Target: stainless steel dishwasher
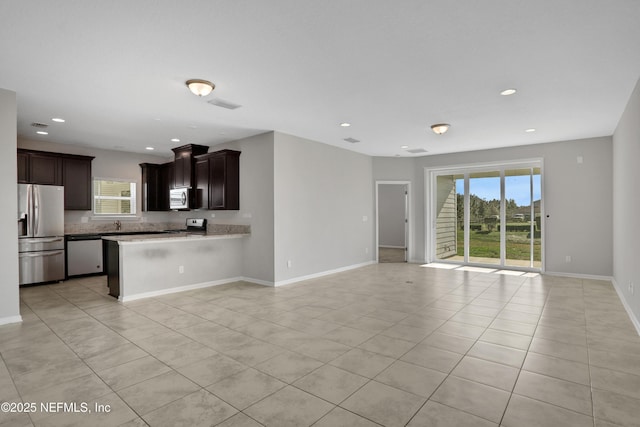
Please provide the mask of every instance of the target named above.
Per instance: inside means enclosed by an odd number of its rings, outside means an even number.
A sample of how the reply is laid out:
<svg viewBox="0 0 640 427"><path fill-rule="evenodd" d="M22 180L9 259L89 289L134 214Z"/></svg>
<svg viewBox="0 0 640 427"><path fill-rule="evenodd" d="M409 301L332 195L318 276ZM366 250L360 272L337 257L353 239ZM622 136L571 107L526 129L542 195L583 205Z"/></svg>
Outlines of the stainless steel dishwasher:
<svg viewBox="0 0 640 427"><path fill-rule="evenodd" d="M67 277L91 274L103 274L103 254L102 239L100 235L71 235L66 237L67 249L66 253L67 257Z"/></svg>

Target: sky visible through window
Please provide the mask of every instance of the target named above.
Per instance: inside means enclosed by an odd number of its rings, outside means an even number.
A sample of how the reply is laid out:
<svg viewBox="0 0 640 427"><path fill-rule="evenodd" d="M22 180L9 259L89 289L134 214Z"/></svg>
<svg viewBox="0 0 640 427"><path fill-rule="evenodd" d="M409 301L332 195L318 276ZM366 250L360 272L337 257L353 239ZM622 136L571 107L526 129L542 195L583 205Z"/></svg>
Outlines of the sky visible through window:
<svg viewBox="0 0 640 427"><path fill-rule="evenodd" d="M529 206L530 183L528 175L521 175L517 176L509 176L505 177L506 199L514 199L518 206ZM472 178L472 184L471 189L472 193L484 200L500 200L500 177L488 177L486 178ZM540 192L541 186L540 179L540 175L534 175L534 192L533 197L534 201L540 200L541 196ZM464 194L464 179L456 179L456 192L459 194Z"/></svg>

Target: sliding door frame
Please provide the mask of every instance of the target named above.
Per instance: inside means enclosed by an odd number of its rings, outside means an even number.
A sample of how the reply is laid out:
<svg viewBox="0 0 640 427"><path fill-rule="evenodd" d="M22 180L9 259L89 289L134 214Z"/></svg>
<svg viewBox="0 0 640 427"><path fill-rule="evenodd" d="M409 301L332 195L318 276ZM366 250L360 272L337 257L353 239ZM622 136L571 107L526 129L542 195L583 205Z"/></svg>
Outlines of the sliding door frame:
<svg viewBox="0 0 640 427"><path fill-rule="evenodd" d="M437 262L491 268L505 270L515 270L539 272L544 273L546 264L545 257L546 232L544 202L544 163L543 158L531 158L508 161L467 164L461 164L431 168L425 167L425 257L426 263ZM480 172L489 172L496 171L500 172L500 189L501 199L505 199L505 170L540 167L540 213L542 230L541 237L541 268L506 266L505 259L506 255L503 250L506 246L506 210L504 200L501 200L500 214L501 224L505 224L501 233L500 265L469 262L469 233L465 233L464 254L464 262L456 261L450 261L436 258L436 223L437 219L435 197L437 193L437 176L446 174L457 175L463 174L466 178L469 174ZM469 180L465 178L464 213L465 217L464 221L465 227L469 220Z"/></svg>

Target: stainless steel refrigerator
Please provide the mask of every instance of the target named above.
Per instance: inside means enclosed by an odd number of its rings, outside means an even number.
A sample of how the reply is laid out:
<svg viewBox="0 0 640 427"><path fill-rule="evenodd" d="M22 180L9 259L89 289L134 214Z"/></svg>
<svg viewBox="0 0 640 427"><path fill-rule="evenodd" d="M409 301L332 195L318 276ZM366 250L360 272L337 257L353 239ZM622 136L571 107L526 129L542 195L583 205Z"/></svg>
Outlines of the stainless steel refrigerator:
<svg viewBox="0 0 640 427"><path fill-rule="evenodd" d="M32 184L18 184L18 225L19 247L19 285L45 282L63 280L65 276L64 247L64 187Z"/></svg>

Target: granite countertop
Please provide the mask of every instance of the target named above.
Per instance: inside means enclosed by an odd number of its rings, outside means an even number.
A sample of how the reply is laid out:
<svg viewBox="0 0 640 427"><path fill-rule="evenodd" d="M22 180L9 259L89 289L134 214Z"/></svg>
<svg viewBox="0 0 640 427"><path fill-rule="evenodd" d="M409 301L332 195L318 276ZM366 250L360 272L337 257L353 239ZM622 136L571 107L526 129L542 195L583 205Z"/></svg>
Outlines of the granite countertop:
<svg viewBox="0 0 640 427"><path fill-rule="evenodd" d="M157 233L161 236L168 231L177 234L176 232L186 232L185 225L181 223L128 223L122 222L122 230L116 230L114 224L110 223L102 224L65 224L65 235L70 236L96 235L107 236L124 236L128 235L137 236L148 236ZM228 224L213 224L209 223L207 229L207 234L216 235L250 234L251 230L250 225Z"/></svg>
<svg viewBox="0 0 640 427"><path fill-rule="evenodd" d="M137 243L152 242L156 243L165 242L191 241L198 240L239 238L249 236L249 233L221 234L213 234L178 232L180 233L139 234L127 235L115 235L103 236L103 240L117 241L121 244L126 243Z"/></svg>

